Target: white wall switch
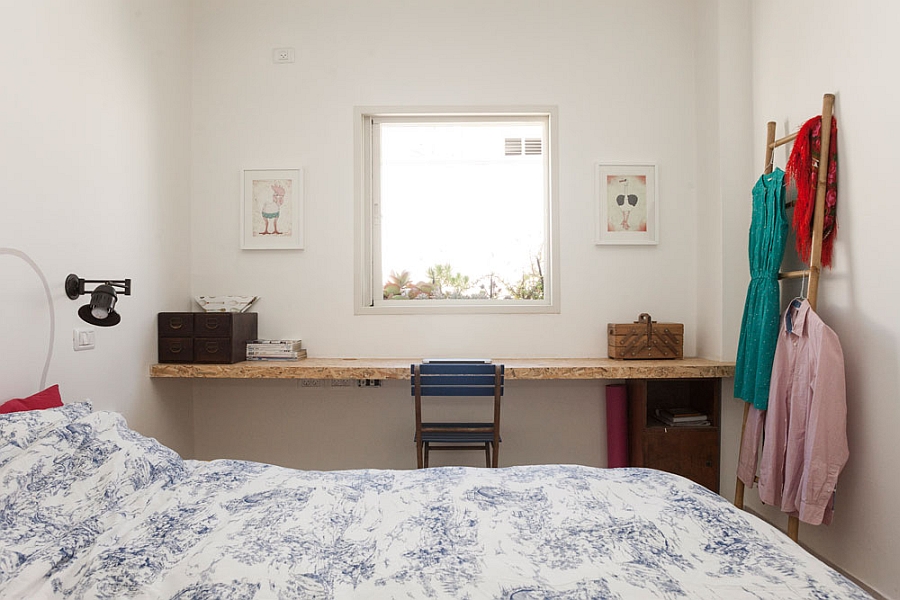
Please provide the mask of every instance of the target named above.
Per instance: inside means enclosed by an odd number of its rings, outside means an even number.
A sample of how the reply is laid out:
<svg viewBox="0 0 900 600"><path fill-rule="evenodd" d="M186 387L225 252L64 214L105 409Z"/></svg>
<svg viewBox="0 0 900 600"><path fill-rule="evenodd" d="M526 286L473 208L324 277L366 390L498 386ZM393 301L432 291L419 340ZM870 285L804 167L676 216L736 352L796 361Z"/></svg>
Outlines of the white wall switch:
<svg viewBox="0 0 900 600"><path fill-rule="evenodd" d="M75 351L94 349L95 345L95 330L92 328L75 328L73 331L73 347Z"/></svg>

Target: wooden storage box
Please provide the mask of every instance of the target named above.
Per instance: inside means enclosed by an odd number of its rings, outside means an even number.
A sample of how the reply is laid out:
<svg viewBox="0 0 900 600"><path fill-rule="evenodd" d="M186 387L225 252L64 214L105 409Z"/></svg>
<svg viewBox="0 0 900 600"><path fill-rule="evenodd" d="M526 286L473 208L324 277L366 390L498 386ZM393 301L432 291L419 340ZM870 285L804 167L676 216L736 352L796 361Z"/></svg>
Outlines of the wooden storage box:
<svg viewBox="0 0 900 600"><path fill-rule="evenodd" d="M158 362L199 363L224 364L239 362L246 359L246 342L257 338L258 322L258 313L190 313L164 312L158 314Z"/></svg>
<svg viewBox="0 0 900 600"><path fill-rule="evenodd" d="M720 474L720 442L721 380L713 378L703 379L684 379L666 380L660 379L628 380L627 385L629 424L628 438L629 448L629 466L659 469L684 476L718 493ZM656 418L656 409L682 406L691 407L708 415L709 425L701 426L682 425L667 426Z"/></svg>
<svg viewBox="0 0 900 600"><path fill-rule="evenodd" d="M649 314L643 312L635 323L621 324L608 323L608 354L610 358L627 360L638 359L670 359L683 358L683 324L677 323L660 323L653 321Z"/></svg>

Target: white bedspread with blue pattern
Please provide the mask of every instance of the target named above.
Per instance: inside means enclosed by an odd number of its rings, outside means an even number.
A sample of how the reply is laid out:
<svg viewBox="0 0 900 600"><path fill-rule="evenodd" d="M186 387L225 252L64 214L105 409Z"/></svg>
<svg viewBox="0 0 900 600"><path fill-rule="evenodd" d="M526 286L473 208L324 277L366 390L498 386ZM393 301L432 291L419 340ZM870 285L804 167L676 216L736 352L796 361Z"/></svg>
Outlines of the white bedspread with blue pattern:
<svg viewBox="0 0 900 600"><path fill-rule="evenodd" d="M164 446L129 429L121 416L82 403L49 410L0 415L0 598L141 598L288 599L293 598L608 599L869 598L865 593L771 527L687 479L651 470L594 468L554 465L497 469L441 468L417 471L374 470L311 472L241 461L185 461Z"/></svg>

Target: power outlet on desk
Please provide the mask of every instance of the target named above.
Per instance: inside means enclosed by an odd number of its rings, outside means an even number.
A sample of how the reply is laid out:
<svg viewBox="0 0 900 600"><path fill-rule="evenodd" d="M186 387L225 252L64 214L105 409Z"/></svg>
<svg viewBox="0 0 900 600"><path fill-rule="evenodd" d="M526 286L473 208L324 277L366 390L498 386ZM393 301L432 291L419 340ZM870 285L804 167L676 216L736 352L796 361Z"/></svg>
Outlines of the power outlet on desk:
<svg viewBox="0 0 900 600"><path fill-rule="evenodd" d="M299 386L302 388L320 388L324 387L324 382L320 379L299 379Z"/></svg>
<svg viewBox="0 0 900 600"><path fill-rule="evenodd" d="M381 387L382 381L378 379L364 379L360 380L357 380L358 387Z"/></svg>
<svg viewBox="0 0 900 600"><path fill-rule="evenodd" d="M356 380L352 379L332 379L330 382L331 387L338 388L350 387L354 386Z"/></svg>

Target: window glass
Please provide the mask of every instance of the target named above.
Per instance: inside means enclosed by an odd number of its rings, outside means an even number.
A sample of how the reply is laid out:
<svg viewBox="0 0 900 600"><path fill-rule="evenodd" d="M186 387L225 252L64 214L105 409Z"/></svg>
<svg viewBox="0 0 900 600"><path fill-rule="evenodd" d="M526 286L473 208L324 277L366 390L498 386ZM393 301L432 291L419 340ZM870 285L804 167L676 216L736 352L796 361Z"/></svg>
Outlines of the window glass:
<svg viewBox="0 0 900 600"><path fill-rule="evenodd" d="M369 305L402 309L409 307L493 307L502 312L505 307L550 307L550 227L549 116L480 115L402 116L380 115L368 117L370 156L368 165L371 241Z"/></svg>

